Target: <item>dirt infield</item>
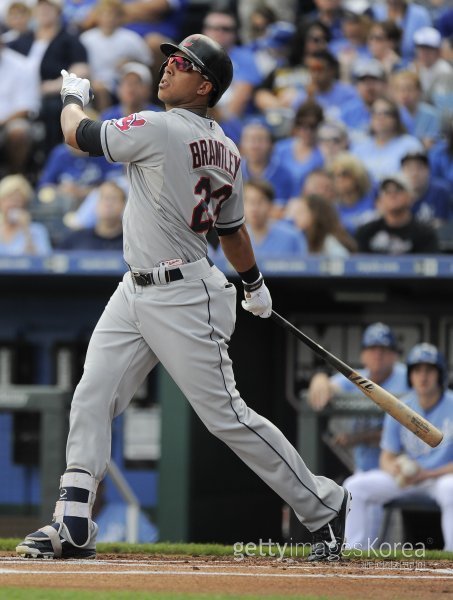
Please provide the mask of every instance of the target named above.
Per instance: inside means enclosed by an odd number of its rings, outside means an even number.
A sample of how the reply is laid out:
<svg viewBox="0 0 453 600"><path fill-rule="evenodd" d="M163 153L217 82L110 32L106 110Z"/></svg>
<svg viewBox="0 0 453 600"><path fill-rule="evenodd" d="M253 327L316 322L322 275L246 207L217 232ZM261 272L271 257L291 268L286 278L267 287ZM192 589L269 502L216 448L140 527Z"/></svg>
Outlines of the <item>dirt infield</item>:
<svg viewBox="0 0 453 600"><path fill-rule="evenodd" d="M331 565L324 564L310 565L303 560L260 558L246 559L239 562L233 558L203 557L179 557L140 555L99 555L98 559L81 561L31 560L18 558L12 553L1 552L0 557L0 586L58 588L89 590L123 590L208 593L269 595L295 595L300 594L332 598L355 599L362 598L435 600L453 598L453 563L416 560L397 561L344 561Z"/></svg>

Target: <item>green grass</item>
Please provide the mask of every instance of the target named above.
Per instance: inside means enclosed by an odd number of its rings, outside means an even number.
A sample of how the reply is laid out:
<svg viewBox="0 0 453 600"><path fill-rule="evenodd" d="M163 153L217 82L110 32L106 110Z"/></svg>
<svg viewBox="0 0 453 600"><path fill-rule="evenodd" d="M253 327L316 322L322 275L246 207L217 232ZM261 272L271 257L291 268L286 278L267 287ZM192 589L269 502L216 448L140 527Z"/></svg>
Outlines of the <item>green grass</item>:
<svg viewBox="0 0 453 600"><path fill-rule="evenodd" d="M234 550L233 546L214 544L176 543L162 542L153 544L103 543L97 544L98 554L112 553L123 554L139 554L160 555L207 556L234 557ZM389 556L387 548L383 553L376 552L369 555L365 552L353 551L344 555L353 560L405 560L409 559L430 560L453 560L453 552L447 552L439 550L426 550L422 557L416 552L411 553L398 551ZM5 538L0 538L0 551L13 551L21 539ZM297 557L302 559L303 553L299 547ZM288 548L284 556L291 557L290 548ZM262 553L268 553L267 547L261 547ZM306 555L309 549L304 549ZM258 557L259 549L255 552Z"/></svg>
<svg viewBox="0 0 453 600"><path fill-rule="evenodd" d="M111 544L96 544L98 554L140 554L176 556L234 556L234 546L224 546L220 544L190 544L163 542L155 544L130 544L120 542ZM352 560L407 560L411 559L426 560L453 560L453 552L446 552L442 550L426 550L422 557L417 551L411 553L398 551L389 556L387 548L382 552L377 551L369 553L355 551L345 552L345 556ZM12 552L21 540L12 538L0 538L0 550L7 552ZM300 547L294 557L300 558L304 556ZM291 557L291 550L289 547L285 553L286 557ZM264 553L270 552L265 546L260 549ZM278 554L274 548L274 558ZM305 548L305 556L308 552L308 548ZM258 557L259 549L255 552Z"/></svg>
<svg viewBox="0 0 453 600"><path fill-rule="evenodd" d="M2 588L0 591L0 600L40 600L265 600L328 600L327 596L288 596L274 595L270 596L210 594L198 593L141 592L111 591L99 591L92 590L88 591L52 589L35 588L26 590L15 588Z"/></svg>

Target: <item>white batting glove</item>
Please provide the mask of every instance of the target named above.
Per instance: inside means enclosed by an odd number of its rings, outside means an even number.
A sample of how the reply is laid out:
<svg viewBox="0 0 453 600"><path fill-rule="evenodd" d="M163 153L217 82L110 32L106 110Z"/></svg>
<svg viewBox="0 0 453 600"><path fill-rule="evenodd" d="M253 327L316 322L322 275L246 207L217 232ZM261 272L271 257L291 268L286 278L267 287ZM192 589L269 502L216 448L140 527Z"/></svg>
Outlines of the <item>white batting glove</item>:
<svg viewBox="0 0 453 600"><path fill-rule="evenodd" d="M245 300L242 301L242 306L246 311L250 312L254 315L263 318L267 318L271 316L272 310L272 301L270 293L261 274L259 278L255 283L249 284L243 281Z"/></svg>
<svg viewBox="0 0 453 600"><path fill-rule="evenodd" d="M74 96L80 100L85 108L93 98L93 93L90 87L90 80L77 77L74 73L69 73L64 69L60 72L63 77L61 92L60 91L62 102L64 102L67 96Z"/></svg>

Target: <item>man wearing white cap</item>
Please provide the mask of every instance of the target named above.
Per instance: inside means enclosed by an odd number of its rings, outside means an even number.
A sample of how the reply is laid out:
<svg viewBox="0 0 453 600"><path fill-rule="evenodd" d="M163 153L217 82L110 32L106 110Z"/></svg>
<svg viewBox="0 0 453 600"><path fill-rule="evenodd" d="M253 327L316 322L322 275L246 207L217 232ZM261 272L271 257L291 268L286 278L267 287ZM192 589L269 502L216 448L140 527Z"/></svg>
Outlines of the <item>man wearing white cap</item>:
<svg viewBox="0 0 453 600"><path fill-rule="evenodd" d="M410 67L417 72L419 76L426 101L431 102L436 105L442 107L447 104L446 99L447 95L453 94L453 67L446 60L441 57L442 38L440 32L436 29L432 27L423 27L415 32L414 37L414 42L416 49L416 58Z"/></svg>

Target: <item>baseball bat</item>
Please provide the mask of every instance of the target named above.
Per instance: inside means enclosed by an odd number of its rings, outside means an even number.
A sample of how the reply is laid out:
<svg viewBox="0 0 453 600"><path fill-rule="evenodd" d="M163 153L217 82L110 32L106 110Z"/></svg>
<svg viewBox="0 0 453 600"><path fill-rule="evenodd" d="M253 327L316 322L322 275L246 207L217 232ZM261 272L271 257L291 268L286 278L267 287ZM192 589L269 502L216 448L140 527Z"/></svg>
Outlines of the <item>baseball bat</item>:
<svg viewBox="0 0 453 600"><path fill-rule="evenodd" d="M278 323L293 334L319 356L331 365L353 383L367 396L386 412L421 439L432 447L437 447L443 438L443 433L427 420L380 386L356 372L352 368L318 344L272 309L272 319Z"/></svg>

